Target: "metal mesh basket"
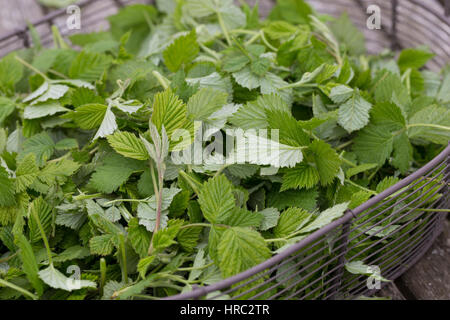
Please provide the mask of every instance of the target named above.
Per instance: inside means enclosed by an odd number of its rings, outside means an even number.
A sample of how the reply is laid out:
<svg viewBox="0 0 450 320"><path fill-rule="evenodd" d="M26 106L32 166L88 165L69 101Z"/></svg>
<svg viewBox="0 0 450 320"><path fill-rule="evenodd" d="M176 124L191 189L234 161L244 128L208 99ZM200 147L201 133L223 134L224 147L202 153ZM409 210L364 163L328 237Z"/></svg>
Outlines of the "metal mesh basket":
<svg viewBox="0 0 450 320"><path fill-rule="evenodd" d="M351 274L345 270L345 264L352 261L362 261L367 265L379 267L383 277L394 280L407 270L425 253L442 230L442 223L446 216L444 209L449 208L450 145L443 152L425 166L354 210L348 210L344 216L261 264L242 273L207 287L195 287L193 291L175 296L169 299L216 299L220 298L247 299L350 299L363 295L371 295L376 289L367 285L367 277ZM368 41L369 53L377 53L387 47L396 49L426 45L437 55L427 68L438 70L450 60L450 0L445 0L440 3L436 0L421 1L417 0L309 0L318 12L336 16L344 12L363 30ZM91 0L78 3L83 10L83 28L85 32L107 28L106 17L116 12L118 7L133 3L150 3L154 1L108 0ZM57 24L64 36L70 34L65 25L66 10L58 10L33 23L46 45L52 42L50 25ZM29 29L25 27L0 37L0 55L31 45ZM382 30L370 30L366 28L366 7L376 3L382 10ZM447 17L441 4L445 4Z"/></svg>

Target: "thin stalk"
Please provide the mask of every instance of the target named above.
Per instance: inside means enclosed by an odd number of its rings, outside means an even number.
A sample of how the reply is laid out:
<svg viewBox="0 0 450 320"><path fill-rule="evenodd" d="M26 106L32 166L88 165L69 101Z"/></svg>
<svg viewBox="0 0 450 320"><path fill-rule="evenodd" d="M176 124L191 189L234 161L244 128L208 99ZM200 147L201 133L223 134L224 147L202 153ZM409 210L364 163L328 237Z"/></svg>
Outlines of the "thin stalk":
<svg viewBox="0 0 450 320"><path fill-rule="evenodd" d="M222 16L221 13L222 12L217 11L216 13L218 18L219 24L223 32L225 37L229 47L230 46L232 45L231 39L230 37L227 29Z"/></svg>
<svg viewBox="0 0 450 320"><path fill-rule="evenodd" d="M432 124L424 124L418 123L416 124L411 124L407 125L407 129L415 127L423 127L434 128L443 130L450 131L450 127L438 125Z"/></svg>
<svg viewBox="0 0 450 320"><path fill-rule="evenodd" d="M274 47L270 44L266 38L263 30L260 31L261 39L263 42L271 51L276 52L278 51L278 49Z"/></svg>
<svg viewBox="0 0 450 320"><path fill-rule="evenodd" d="M231 30L230 33L235 34L240 34L255 35L259 35L260 33L256 31L240 29L233 29L235 30Z"/></svg>
<svg viewBox="0 0 450 320"><path fill-rule="evenodd" d="M256 34L245 43L246 46L248 46L252 44L256 41L262 36L260 35L262 34L258 33Z"/></svg>
<svg viewBox="0 0 450 320"><path fill-rule="evenodd" d="M47 81L51 81L51 79L46 76L46 75L30 64L24 60L17 56L14 58L22 64L29 69L42 77Z"/></svg>
<svg viewBox="0 0 450 320"><path fill-rule="evenodd" d="M226 165L228 164L224 165L218 170L214 176L214 178L218 177L224 170L230 166L231 165Z"/></svg>
<svg viewBox="0 0 450 320"><path fill-rule="evenodd" d="M74 202L75 201L78 201L90 199L94 199L102 196L101 192L96 194L88 195L81 195L73 197Z"/></svg>
<svg viewBox="0 0 450 320"><path fill-rule="evenodd" d="M351 141L348 141L336 147L337 150L339 150L343 149L352 144L353 144L353 140L349 140Z"/></svg>
<svg viewBox="0 0 450 320"><path fill-rule="evenodd" d="M209 267L214 265L213 261L212 263L208 264L204 266L198 267L182 268L178 268L178 271L187 271L200 270L205 269Z"/></svg>
<svg viewBox="0 0 450 320"><path fill-rule="evenodd" d="M217 53L213 50L210 49L206 46L202 44L200 44L201 49L207 53L211 56L216 60L219 61L221 58L218 53Z"/></svg>
<svg viewBox="0 0 450 320"><path fill-rule="evenodd" d="M419 211L430 212L444 212L446 213L450 212L450 209L439 209L423 208L417 208L413 210ZM414 208L407 208L409 209L413 209Z"/></svg>
<svg viewBox="0 0 450 320"><path fill-rule="evenodd" d="M341 156L342 157L340 157L342 161L352 167L357 167L357 165Z"/></svg>
<svg viewBox="0 0 450 320"><path fill-rule="evenodd" d="M108 206L112 205L116 203L125 202L135 202L139 203L143 202L147 202L147 200L145 199L117 199L108 202L104 204Z"/></svg>
<svg viewBox="0 0 450 320"><path fill-rule="evenodd" d="M0 285L7 287L8 287L21 293L25 296L26 296L34 300L38 300L38 297L27 290L17 286L14 284L2 279L0 279Z"/></svg>
<svg viewBox="0 0 450 320"><path fill-rule="evenodd" d="M125 246L124 235L122 234L119 235L120 245L120 249L122 257L122 278L124 282L124 283L128 284L128 279L127 264L126 257Z"/></svg>
<svg viewBox="0 0 450 320"><path fill-rule="evenodd" d="M195 223L193 224L189 224L181 227L180 229L184 229L196 227L205 227L210 228L214 226L218 227L231 228L230 226L219 224L215 224L199 223Z"/></svg>
<svg viewBox="0 0 450 320"><path fill-rule="evenodd" d="M101 273L100 280L100 284L99 288L100 292L100 295L103 296L105 281L106 283L106 273L107 269L106 264L106 260L103 258L101 258L100 261L100 275Z"/></svg>
<svg viewBox="0 0 450 320"><path fill-rule="evenodd" d="M372 194L375 195L379 194L378 193L372 190L371 190L359 185L348 179L346 179L345 182L350 184L362 190Z"/></svg>
<svg viewBox="0 0 450 320"><path fill-rule="evenodd" d="M280 88L278 89L281 90L282 90L294 88L315 88L319 85L318 84L312 83L303 83L302 81L298 81L300 82L293 83Z"/></svg>
<svg viewBox="0 0 450 320"><path fill-rule="evenodd" d="M170 81L159 73L159 72L155 70L152 73L156 78L162 87L166 90L170 87Z"/></svg>
<svg viewBox="0 0 450 320"><path fill-rule="evenodd" d="M35 219L41 234L42 239L46 248L47 253L48 257L48 261L50 265L53 265L52 254L51 250L50 249L49 243L43 227L39 218L35 210L34 212L34 209L32 214L34 219Z"/></svg>
<svg viewBox="0 0 450 320"><path fill-rule="evenodd" d="M18 255L18 252L15 253L7 257L0 259L0 264L3 263L7 262L11 259Z"/></svg>

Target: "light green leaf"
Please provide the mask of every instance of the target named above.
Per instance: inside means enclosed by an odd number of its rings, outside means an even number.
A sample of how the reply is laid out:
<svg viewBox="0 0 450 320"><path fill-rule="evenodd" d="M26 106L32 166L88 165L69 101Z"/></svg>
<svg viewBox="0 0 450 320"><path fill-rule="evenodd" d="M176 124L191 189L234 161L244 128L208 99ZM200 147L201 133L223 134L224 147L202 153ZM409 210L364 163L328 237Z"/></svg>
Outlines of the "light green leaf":
<svg viewBox="0 0 450 320"><path fill-rule="evenodd" d="M303 227L313 218L312 214L303 209L297 208L289 208L281 214L278 224L274 229L274 235L278 238L282 238L286 237L295 232Z"/></svg>
<svg viewBox="0 0 450 320"><path fill-rule="evenodd" d="M361 129L367 125L369 121L369 112L372 106L372 105L360 96L359 93L355 93L352 98L342 105L339 110L339 116L338 121L340 125L350 133Z"/></svg>
<svg viewBox="0 0 450 320"><path fill-rule="evenodd" d="M186 126L187 118L186 119L187 110L186 106L171 90L167 90L156 94L154 99L153 110L153 114L151 120L157 128L159 132L161 132L163 125L165 129L169 138L169 140L177 129L181 129Z"/></svg>
<svg viewBox="0 0 450 320"><path fill-rule="evenodd" d="M39 270L35 255L31 246L31 245L23 234L17 234L15 242L20 249L19 254L20 258L22 262L22 268L31 284L40 297L43 293L43 285L38 275Z"/></svg>
<svg viewBox="0 0 450 320"><path fill-rule="evenodd" d="M346 102L349 98L353 96L354 91L355 90L345 85L340 85L335 87L331 88L330 99L335 103L340 104Z"/></svg>
<svg viewBox="0 0 450 320"><path fill-rule="evenodd" d="M115 134L107 137L109 143L114 150L120 154L126 157L138 160L142 160L144 161L149 159L149 155L145 147L144 143L133 134L129 132L116 132Z"/></svg>
<svg viewBox="0 0 450 320"><path fill-rule="evenodd" d="M79 54L72 63L70 68L69 73L70 78L83 80L91 82L97 81L111 64L111 59L107 55L83 51L79 53Z"/></svg>
<svg viewBox="0 0 450 320"><path fill-rule="evenodd" d="M53 115L57 113L66 112L70 110L68 109L63 107L57 102L50 102L48 103L30 106L27 106L24 111L24 118L27 119L37 119L42 118Z"/></svg>
<svg viewBox="0 0 450 320"><path fill-rule="evenodd" d="M221 270L224 277L229 277L244 271L264 261L269 258L271 254L262 236L257 232L246 228L235 227L225 230L218 246L218 257L220 262L219 267Z"/></svg>
<svg viewBox="0 0 450 320"><path fill-rule="evenodd" d="M432 105L423 109L412 116L409 123L408 135L410 139L421 139L437 144L446 145L450 139L450 111L448 108Z"/></svg>
<svg viewBox="0 0 450 320"><path fill-rule="evenodd" d="M36 158L34 154L30 153L21 160L18 165L16 172L16 192L19 193L24 191L30 186L31 186L38 176L39 172L39 169L36 163Z"/></svg>
<svg viewBox="0 0 450 320"><path fill-rule="evenodd" d="M232 213L235 206L235 200L232 191L232 183L223 175L211 179L204 184L198 195L199 199L198 201L202 210L204 216L210 223L220 223L226 220Z"/></svg>
<svg viewBox="0 0 450 320"><path fill-rule="evenodd" d="M138 253L141 258L146 258L150 244L151 235L143 226L139 225L138 219L132 218L128 224L128 237L134 250Z"/></svg>
<svg viewBox="0 0 450 320"><path fill-rule="evenodd" d="M334 149L328 144L320 140L316 140L310 145L309 150L312 151L313 155L320 179L322 185L327 185L331 183L339 172L340 167L341 163L341 159Z"/></svg>
<svg viewBox="0 0 450 320"><path fill-rule="evenodd" d="M393 137L388 126L376 126L371 124L360 132L354 143L353 149L362 163L378 163L381 167L390 156L393 150Z"/></svg>
<svg viewBox="0 0 450 320"><path fill-rule="evenodd" d="M163 52L164 61L169 70L173 72L177 72L181 67L185 67L195 59L199 52L199 46L197 42L197 36L194 28L188 35L179 37Z"/></svg>
<svg viewBox="0 0 450 320"><path fill-rule="evenodd" d="M318 184L320 180L320 176L318 171L316 167L309 165L311 164L302 163L293 168L287 170L283 177L283 182L282 186L281 191L292 189L300 189L304 188L308 189L312 188Z"/></svg>
<svg viewBox="0 0 450 320"><path fill-rule="evenodd" d="M299 232L305 233L312 232L321 228L327 225L333 221L343 216L348 207L349 203L345 203L339 204L322 212L309 224L307 226L300 229Z"/></svg>
<svg viewBox="0 0 450 320"><path fill-rule="evenodd" d="M99 138L103 138L114 133L118 128L118 126L116 122L116 118L114 114L111 110L111 107L108 107L105 114L104 118L96 134L93 139L94 140L95 140Z"/></svg>
<svg viewBox="0 0 450 320"><path fill-rule="evenodd" d="M30 153L32 153L35 155L37 163L40 167L44 165L47 160L54 154L55 144L52 139L46 131L41 133L33 136L25 141L23 145L23 149L18 156L18 160L20 160Z"/></svg>
<svg viewBox="0 0 450 320"><path fill-rule="evenodd" d="M190 98L187 105L187 114L191 119L196 120L202 121L206 120L215 112L219 110L227 103L228 95L226 93L208 88L203 88Z"/></svg>
<svg viewBox="0 0 450 320"><path fill-rule="evenodd" d="M275 208L267 208L259 212L263 217L263 218L260 225L260 230L262 231L266 231L276 226L278 223L280 216L280 212Z"/></svg>

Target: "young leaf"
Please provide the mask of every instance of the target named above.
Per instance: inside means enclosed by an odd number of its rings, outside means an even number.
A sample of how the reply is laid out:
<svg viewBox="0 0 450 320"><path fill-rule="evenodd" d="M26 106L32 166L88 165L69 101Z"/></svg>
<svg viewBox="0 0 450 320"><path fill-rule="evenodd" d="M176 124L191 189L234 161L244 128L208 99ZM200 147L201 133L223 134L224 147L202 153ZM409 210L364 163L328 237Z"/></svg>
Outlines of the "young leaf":
<svg viewBox="0 0 450 320"><path fill-rule="evenodd" d="M210 223L220 223L226 220L232 213L235 206L235 200L232 191L232 185L224 175L219 176L211 179L204 184L198 196L199 197L198 201L202 210L204 216Z"/></svg>
<svg viewBox="0 0 450 320"><path fill-rule="evenodd" d="M310 223L307 226L300 229L299 232L306 233L314 231L323 227L327 225L338 218L343 216L348 207L349 203L343 203L335 206L326 210L321 213Z"/></svg>
<svg viewBox="0 0 450 320"><path fill-rule="evenodd" d="M197 56L199 52L199 46L197 42L197 36L194 28L188 35L177 38L163 53L164 61L169 70L173 72L177 72L181 67L185 67L194 60Z"/></svg>
<svg viewBox="0 0 450 320"><path fill-rule="evenodd" d="M107 137L108 142L115 151L124 156L130 158L138 160L142 160L144 161L149 159L149 156L144 144L144 143L133 134L129 132L116 132L116 133Z"/></svg>
<svg viewBox="0 0 450 320"><path fill-rule="evenodd" d="M217 249L218 257L220 262L219 266L224 277L229 277L246 270L262 262L271 256L270 252L262 236L257 232L247 228L234 227L228 229L224 232Z"/></svg>
<svg viewBox="0 0 450 320"><path fill-rule="evenodd" d="M361 97L359 93L354 93L352 98L342 105L339 110L339 116L338 121L340 125L350 133L361 129L367 125L369 121L369 112L372 106L371 104Z"/></svg>
<svg viewBox="0 0 450 320"><path fill-rule="evenodd" d="M16 243L20 250L19 255L23 265L23 269L28 279L40 297L43 293L43 285L38 275L39 270L35 255L32 248L30 244L24 235L18 234L16 237Z"/></svg>

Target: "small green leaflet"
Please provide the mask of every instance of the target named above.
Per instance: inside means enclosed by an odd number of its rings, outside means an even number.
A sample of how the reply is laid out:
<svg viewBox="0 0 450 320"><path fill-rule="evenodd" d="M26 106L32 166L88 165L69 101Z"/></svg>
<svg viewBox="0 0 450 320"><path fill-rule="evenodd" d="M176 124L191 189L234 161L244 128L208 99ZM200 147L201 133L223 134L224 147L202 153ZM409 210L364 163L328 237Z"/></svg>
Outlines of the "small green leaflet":
<svg viewBox="0 0 450 320"><path fill-rule="evenodd" d="M354 93L352 97L346 102L340 106L339 111L339 116L338 121L340 125L350 133L354 131L359 130L366 126L369 121L369 112L372 106L372 105L359 95L359 93Z"/></svg>
<svg viewBox="0 0 450 320"><path fill-rule="evenodd" d="M109 144L113 147L115 151L124 156L130 158L138 160L148 160L149 156L144 144L144 143L133 134L129 132L116 132L116 133L107 137Z"/></svg>
<svg viewBox="0 0 450 320"><path fill-rule="evenodd" d="M219 223L224 221L231 213L235 206L235 200L232 191L232 185L224 175L221 175L206 182L200 191L199 196L199 203L205 218L212 223Z"/></svg>
<svg viewBox="0 0 450 320"><path fill-rule="evenodd" d="M299 232L304 233L311 232L321 228L327 225L338 218L343 216L348 207L349 203L343 203L337 205L322 212L309 224L307 226L300 229Z"/></svg>
<svg viewBox="0 0 450 320"><path fill-rule="evenodd" d="M262 262L271 256L270 251L261 235L257 232L247 228L233 227L228 229L224 232L218 245L218 257L220 261L219 266L224 277L228 277L237 274L250 268Z"/></svg>
<svg viewBox="0 0 450 320"><path fill-rule="evenodd" d="M195 29L187 35L177 38L163 53L164 61L169 70L173 72L177 72L181 67L184 67L191 63L198 54L199 52L199 46L197 42L197 38L196 34Z"/></svg>

